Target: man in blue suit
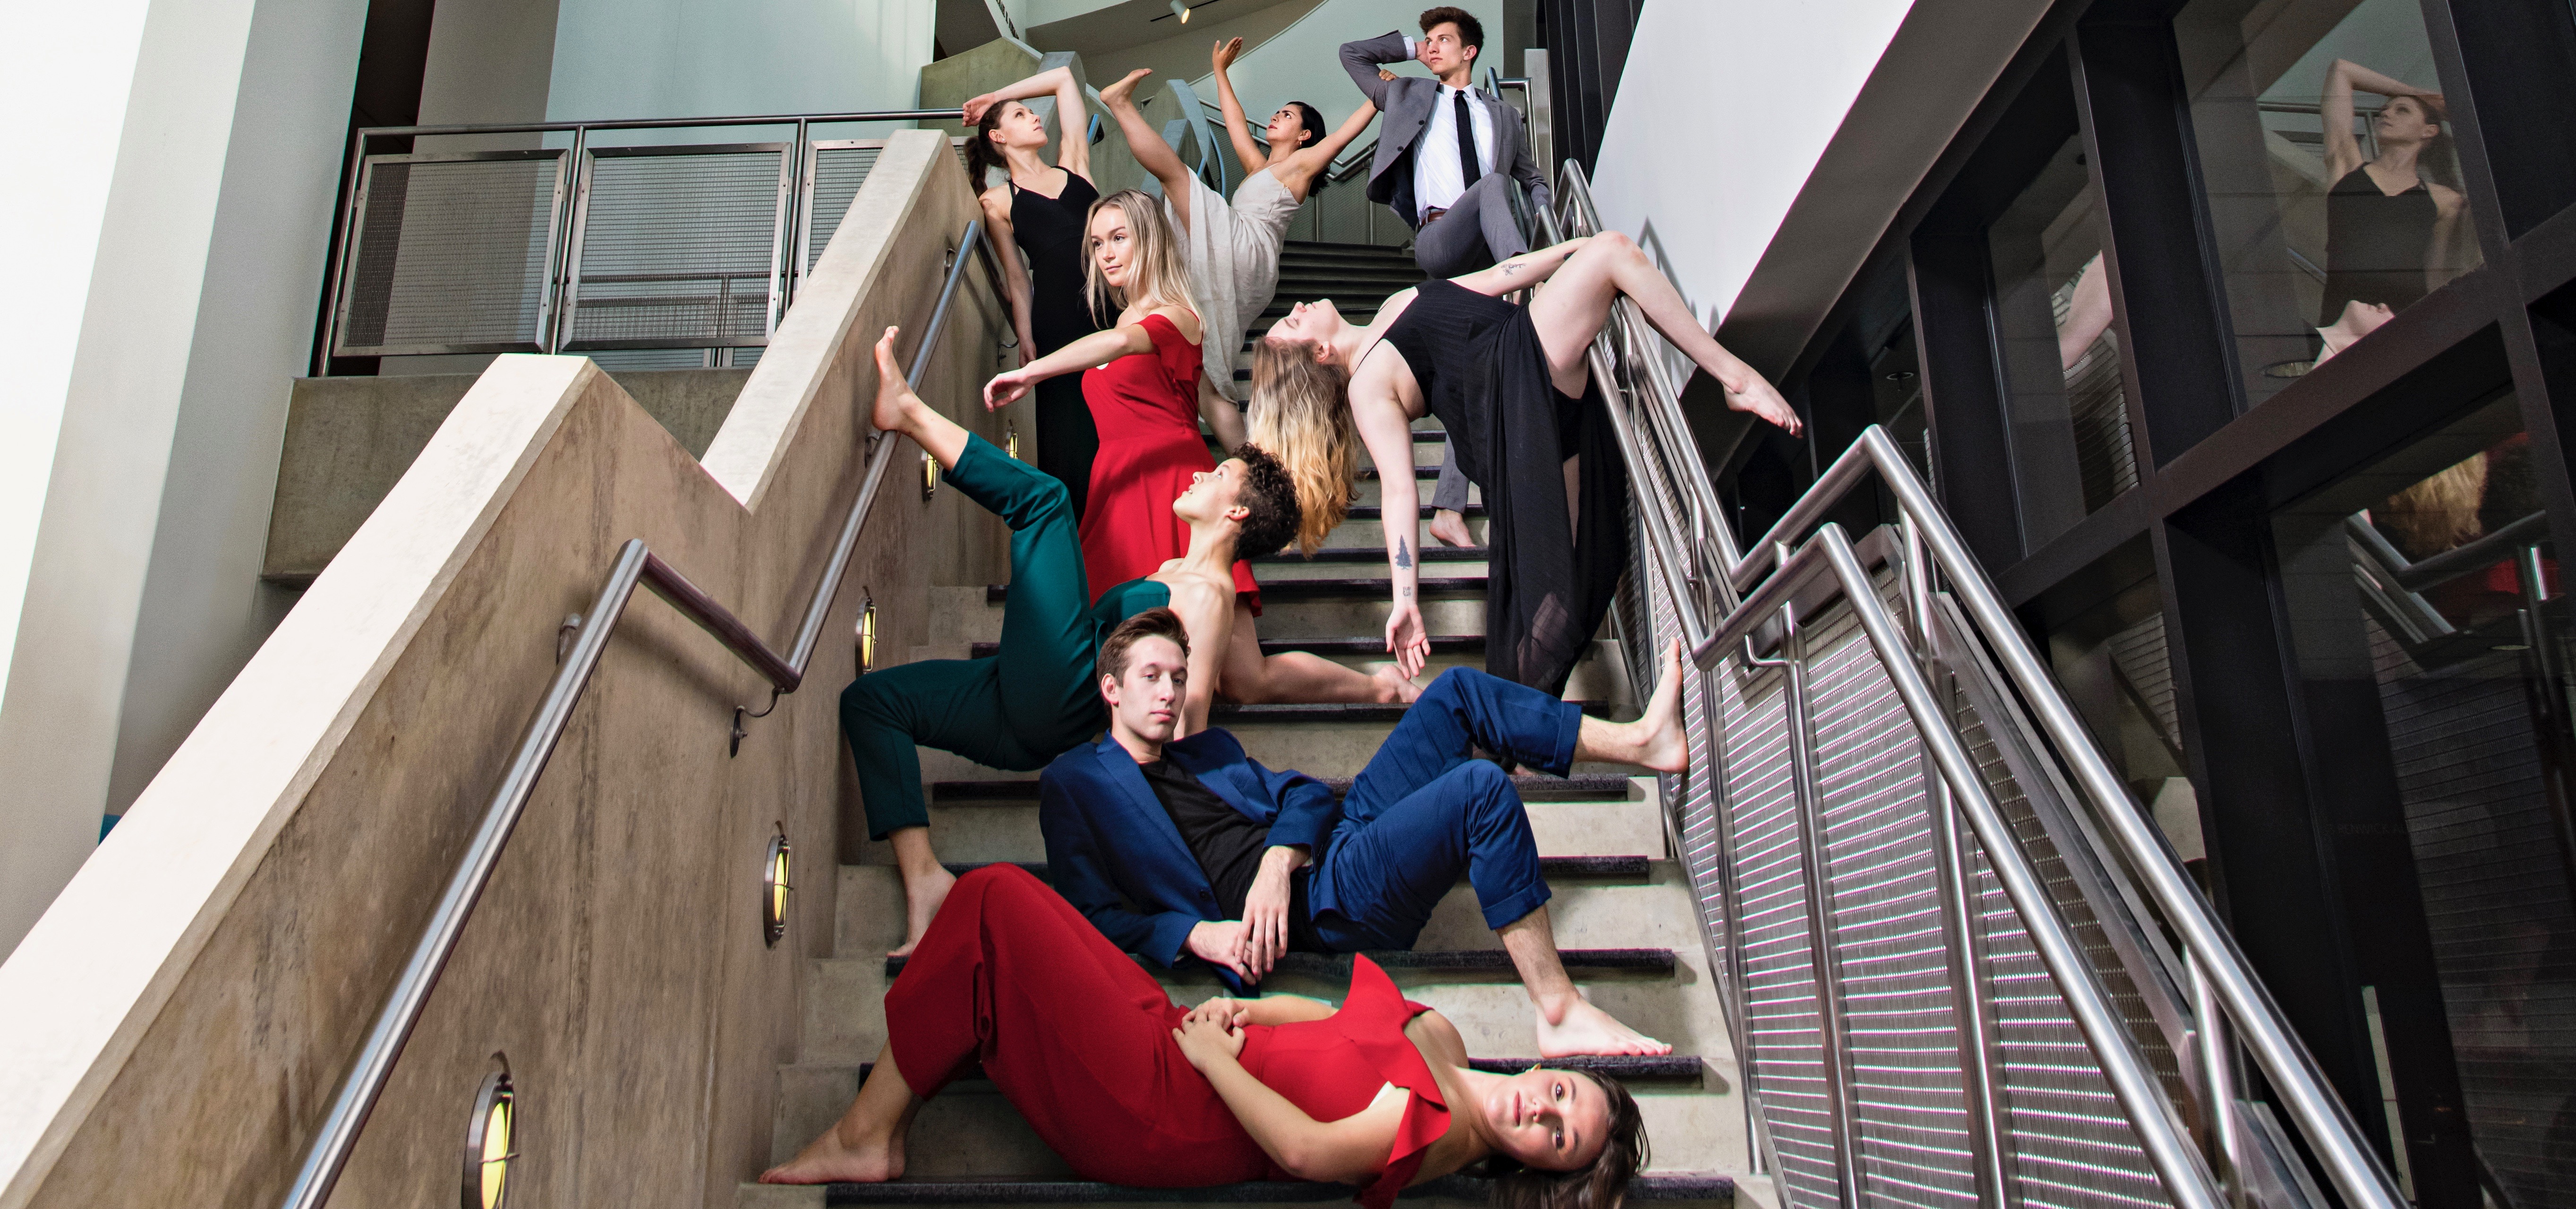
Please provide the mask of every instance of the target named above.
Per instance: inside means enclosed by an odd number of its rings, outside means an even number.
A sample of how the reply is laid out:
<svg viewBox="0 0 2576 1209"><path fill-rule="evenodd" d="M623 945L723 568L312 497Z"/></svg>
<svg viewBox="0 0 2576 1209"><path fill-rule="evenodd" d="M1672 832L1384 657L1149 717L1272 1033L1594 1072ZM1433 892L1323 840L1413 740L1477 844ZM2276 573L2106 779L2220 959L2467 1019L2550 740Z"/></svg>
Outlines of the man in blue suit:
<svg viewBox="0 0 2576 1209"><path fill-rule="evenodd" d="M1623 725L1586 717L1570 702L1470 669L1451 669L1424 691L1341 801L1312 776L1262 766L1224 729L1212 727L1178 739L1188 675L1188 636L1176 616L1158 608L1125 619L1102 644L1096 667L1110 714L1109 739L1059 756L1041 776L1041 819L1052 881L1110 940L1168 968L1191 958L1208 963L1232 991L1257 984L1287 950L1328 953L1411 948L1439 901L1464 872L1535 1004L1540 1056L1669 1053L1670 1047L1636 1032L1582 998L1562 967L1546 906L1549 897L1525 811L1509 775L1472 752L1479 747L1560 776L1577 760L1613 761L1676 772L1688 758L1678 701L1678 648L1668 651L1664 676L1643 719Z"/></svg>

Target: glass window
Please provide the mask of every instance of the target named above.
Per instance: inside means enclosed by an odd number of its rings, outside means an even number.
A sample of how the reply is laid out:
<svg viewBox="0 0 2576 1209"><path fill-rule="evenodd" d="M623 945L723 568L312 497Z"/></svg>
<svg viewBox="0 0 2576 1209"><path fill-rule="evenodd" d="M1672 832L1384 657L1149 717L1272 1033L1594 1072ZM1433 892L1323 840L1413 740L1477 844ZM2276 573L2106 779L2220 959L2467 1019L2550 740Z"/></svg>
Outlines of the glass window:
<svg viewBox="0 0 2576 1209"><path fill-rule="evenodd" d="M2065 141L1988 230L1993 291L1994 329L2005 381L2013 453L2026 543L2035 549L2137 483L2108 286L2101 264L2100 209L2078 135Z"/></svg>
<svg viewBox="0 0 2576 1209"><path fill-rule="evenodd" d="M2176 17L2175 29L2249 403L2260 401L2479 261L2444 98L2455 82L2439 78L2416 0L2195 0Z"/></svg>
<svg viewBox="0 0 2576 1209"><path fill-rule="evenodd" d="M2324 736L2320 759L2381 759L2342 743L2381 749L2391 768L2467 1115L2480 1160L2511 1205L2565 1205L2576 1197L2576 1008L2576 853L2570 853L2568 672L2576 639L2514 400L2508 396L2272 518L2300 674L2311 694L2369 692L2378 698L2377 734Z"/></svg>
<svg viewBox="0 0 2576 1209"><path fill-rule="evenodd" d="M2148 808L2161 833L2196 876L2203 873L2206 855L2196 794L2188 775L2157 581L2151 574L2048 629L2049 658L2060 684L2139 803Z"/></svg>

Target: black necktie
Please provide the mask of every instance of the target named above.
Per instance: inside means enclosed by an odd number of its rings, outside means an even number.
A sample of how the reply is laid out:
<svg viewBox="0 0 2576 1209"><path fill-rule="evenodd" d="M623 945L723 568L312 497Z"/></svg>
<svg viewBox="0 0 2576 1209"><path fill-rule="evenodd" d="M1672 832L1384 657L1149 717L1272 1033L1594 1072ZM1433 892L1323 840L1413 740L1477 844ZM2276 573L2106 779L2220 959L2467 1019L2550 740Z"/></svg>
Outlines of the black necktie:
<svg viewBox="0 0 2576 1209"><path fill-rule="evenodd" d="M1479 159L1468 101L1463 90L1452 92L1463 185L1473 186L1481 175Z"/></svg>

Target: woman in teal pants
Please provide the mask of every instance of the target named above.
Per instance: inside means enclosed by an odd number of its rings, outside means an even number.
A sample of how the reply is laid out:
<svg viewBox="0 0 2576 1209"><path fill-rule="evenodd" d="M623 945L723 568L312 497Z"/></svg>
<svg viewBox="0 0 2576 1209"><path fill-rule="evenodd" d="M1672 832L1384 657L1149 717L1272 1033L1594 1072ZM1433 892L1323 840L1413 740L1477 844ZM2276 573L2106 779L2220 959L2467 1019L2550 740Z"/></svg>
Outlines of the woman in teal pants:
<svg viewBox="0 0 2576 1209"><path fill-rule="evenodd" d="M1181 611L1231 619L1231 574L1194 575L1187 564L1116 585L1091 602L1069 493L1060 480L1010 457L923 404L894 364L891 328L875 348L882 382L870 422L880 430L911 437L942 466L944 480L1003 519L1012 531L1011 576L998 654L981 659L920 661L866 674L845 689L839 705L873 839L891 839L907 893L907 941L893 955L909 955L953 881L931 850L917 744L946 750L992 768L1032 772L1101 730L1107 717L1095 681L1095 658L1101 638L1127 616L1153 608L1178 605L1168 578L1209 599L1209 608ZM1243 464L1233 459L1183 497L1226 494L1217 507L1224 549L1193 550L1180 564L1205 562L1223 571L1234 559L1277 550L1284 536L1260 549L1234 539L1243 528L1279 533L1292 534L1297 526L1293 490L1279 473L1273 490L1236 487ZM1198 707L1198 725L1218 677L1208 668ZM1266 523L1237 527L1251 512L1266 513ZM1225 636L1217 633L1210 649L1223 650Z"/></svg>

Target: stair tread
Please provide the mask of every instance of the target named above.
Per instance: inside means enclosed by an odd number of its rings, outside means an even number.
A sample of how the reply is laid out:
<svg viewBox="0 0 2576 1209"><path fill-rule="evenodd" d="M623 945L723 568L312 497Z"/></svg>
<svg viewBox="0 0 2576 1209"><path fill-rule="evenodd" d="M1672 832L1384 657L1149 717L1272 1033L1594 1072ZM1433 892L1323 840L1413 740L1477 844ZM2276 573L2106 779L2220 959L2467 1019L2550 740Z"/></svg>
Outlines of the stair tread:
<svg viewBox="0 0 2576 1209"><path fill-rule="evenodd" d="M1367 956L1387 970L1437 971L1515 974L1508 952L1498 949L1368 951ZM1667 948L1560 948L1559 958L1566 969L1660 973L1670 974L1676 966L1673 951ZM1350 955L1291 952L1282 956L1272 972L1278 974L1335 979L1349 977ZM886 977L897 977L907 960L903 957L885 958Z"/></svg>
<svg viewBox="0 0 2576 1209"><path fill-rule="evenodd" d="M1539 858L1543 877L1550 881L1585 879L1643 879L1650 873L1651 858L1643 855L1608 855L1604 856L1543 856ZM1001 862L946 862L945 867L952 873L960 875ZM1048 876L1049 864L1043 861L1011 862L1043 880Z"/></svg>
<svg viewBox="0 0 2576 1209"><path fill-rule="evenodd" d="M1622 775L1589 774L1563 778L1521 772L1511 778L1524 800L1556 801L1613 798L1624 800L1630 788L1630 778ZM941 804L957 804L965 802L1035 802L1038 795L1038 781L1032 777L1007 779L938 781L931 785L931 801ZM1338 796L1347 793L1353 777L1318 778Z"/></svg>
<svg viewBox="0 0 2576 1209"><path fill-rule="evenodd" d="M1529 1057L1501 1058L1470 1058L1470 1068L1487 1073L1516 1074L1536 1065L1601 1074L1627 1082L1655 1082L1700 1081L1704 1074L1704 1060L1696 1055L1675 1054L1659 1056L1575 1056L1552 1059ZM955 1081L980 1081L988 1079L980 1063L971 1065L955 1077ZM857 1076L863 1083L871 1074L876 1063L860 1063Z"/></svg>
<svg viewBox="0 0 2576 1209"><path fill-rule="evenodd" d="M1311 557L1288 550L1248 560L1256 566L1322 563L1383 563L1387 556L1381 544L1358 547L1329 547L1320 549ZM1422 563L1482 562L1490 560L1490 549L1483 547L1456 548L1444 546L1434 546L1416 553L1417 560Z"/></svg>
<svg viewBox="0 0 2576 1209"><path fill-rule="evenodd" d="M1354 521L1383 520L1383 508L1378 505L1352 506L1346 519ZM1480 518L1488 515L1485 505L1477 504L1464 509L1463 516L1470 518ZM1420 519L1429 520L1436 512L1427 502L1419 506Z"/></svg>
<svg viewBox="0 0 2576 1209"><path fill-rule="evenodd" d="M1313 599L1384 598L1392 595L1393 585L1390 577L1322 577L1316 578L1280 578L1262 584L1261 589L1266 602ZM1482 595L1488 587L1485 575L1421 576L1418 581L1421 599ZM986 600L988 605L1004 604L1008 597L1008 584L987 585Z"/></svg>
<svg viewBox="0 0 2576 1209"><path fill-rule="evenodd" d="M990 1203L1071 1204L1131 1202L1210 1203L1321 1203L1348 1200L1353 1192L1349 1185L1293 1182L1253 1182L1198 1188L1136 1188L1088 1181L995 1179L901 1181L879 1184L832 1184L825 1187L826 1205L917 1205ZM1640 1173L1625 1192L1629 1201L1733 1200L1735 1184L1731 1175L1711 1172ZM1488 1195L1489 1181L1452 1174L1405 1190L1401 1199L1433 1197L1481 1201Z"/></svg>
<svg viewBox="0 0 2576 1209"><path fill-rule="evenodd" d="M1351 637L1347 638L1262 639L1261 649L1265 656L1294 651L1330 655L1365 656L1386 654L1385 639L1377 637ZM1434 636L1429 640L1431 655L1482 653L1486 640L1480 635ZM981 658L997 655L999 648L998 642L976 642L970 646L970 657Z"/></svg>

